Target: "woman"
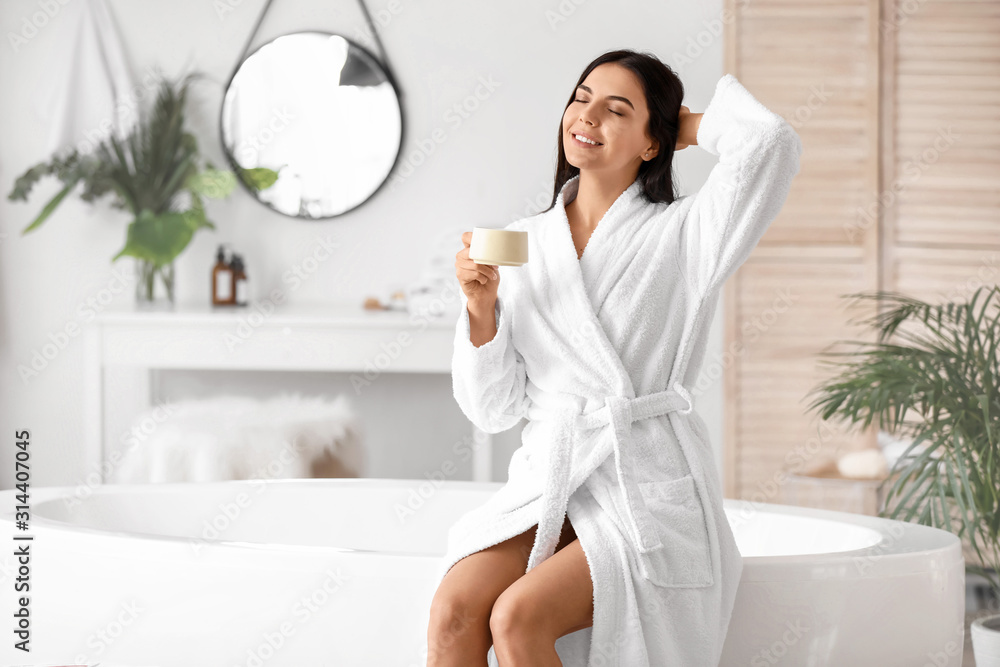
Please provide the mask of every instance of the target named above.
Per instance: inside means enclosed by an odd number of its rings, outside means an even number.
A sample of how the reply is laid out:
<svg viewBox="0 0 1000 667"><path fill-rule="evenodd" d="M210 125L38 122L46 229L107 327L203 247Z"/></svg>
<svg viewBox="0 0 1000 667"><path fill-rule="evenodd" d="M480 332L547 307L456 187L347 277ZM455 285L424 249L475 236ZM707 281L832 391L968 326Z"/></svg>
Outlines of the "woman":
<svg viewBox="0 0 1000 667"><path fill-rule="evenodd" d="M715 667L719 663L743 563L726 519L711 444L687 389L697 376L722 283L743 263L782 206L799 165L802 144L791 125L759 103L731 74L721 78L704 113L691 113L682 103L683 87L677 76L654 56L621 49L601 55L586 67L567 103L560 126L553 202L548 210L505 227L528 232L530 261L521 268L479 265L469 260L470 231L455 259L464 305L456 330L453 378L456 401L473 423L490 434L506 430L527 416L522 445L512 456L506 484L483 505L465 514L451 528L428 626L428 666L486 665L490 646L502 666L674 665ZM697 143L720 160L695 196L675 197L671 169L674 151Z"/></svg>

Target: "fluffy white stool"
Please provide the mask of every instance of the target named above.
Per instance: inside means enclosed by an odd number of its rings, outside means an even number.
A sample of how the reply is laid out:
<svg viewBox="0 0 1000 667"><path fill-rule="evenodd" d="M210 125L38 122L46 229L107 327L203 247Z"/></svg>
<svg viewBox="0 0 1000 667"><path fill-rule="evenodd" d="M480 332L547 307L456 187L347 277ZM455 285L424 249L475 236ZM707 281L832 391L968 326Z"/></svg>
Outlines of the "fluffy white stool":
<svg viewBox="0 0 1000 667"><path fill-rule="evenodd" d="M111 483L150 483L268 478L357 477L362 475L364 463L358 419L346 396L341 395L331 399L286 394L267 400L230 396L180 401L159 406L137 416L133 425L156 423L152 433L121 450L121 459L108 476Z"/></svg>

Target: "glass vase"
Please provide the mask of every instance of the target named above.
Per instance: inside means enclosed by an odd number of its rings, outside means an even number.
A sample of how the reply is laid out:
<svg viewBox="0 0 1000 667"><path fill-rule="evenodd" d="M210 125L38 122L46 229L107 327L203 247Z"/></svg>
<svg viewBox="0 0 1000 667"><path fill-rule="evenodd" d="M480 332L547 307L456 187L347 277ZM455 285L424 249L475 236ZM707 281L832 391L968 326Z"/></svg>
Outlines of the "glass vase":
<svg viewBox="0 0 1000 667"><path fill-rule="evenodd" d="M159 266L147 260L137 260L136 302L138 308L154 310L171 310L174 306L174 266L172 262L168 264Z"/></svg>

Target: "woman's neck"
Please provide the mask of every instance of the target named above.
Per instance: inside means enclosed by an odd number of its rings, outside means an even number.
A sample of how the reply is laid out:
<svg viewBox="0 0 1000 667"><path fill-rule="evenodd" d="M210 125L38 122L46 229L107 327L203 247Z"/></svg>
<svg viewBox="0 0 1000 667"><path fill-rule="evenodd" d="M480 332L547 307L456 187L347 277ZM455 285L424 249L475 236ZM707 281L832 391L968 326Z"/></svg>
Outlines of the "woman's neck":
<svg viewBox="0 0 1000 667"><path fill-rule="evenodd" d="M576 197L566 207L567 215L574 224L584 229L593 230L617 198L634 182L638 172L622 172L615 174L602 172L598 173L581 169Z"/></svg>

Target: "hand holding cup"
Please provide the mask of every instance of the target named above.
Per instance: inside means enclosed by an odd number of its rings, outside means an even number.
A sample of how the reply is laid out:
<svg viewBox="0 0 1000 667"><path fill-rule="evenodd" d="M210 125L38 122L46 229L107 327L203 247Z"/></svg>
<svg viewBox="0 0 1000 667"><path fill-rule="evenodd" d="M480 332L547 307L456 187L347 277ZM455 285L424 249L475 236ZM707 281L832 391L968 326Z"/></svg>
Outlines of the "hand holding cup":
<svg viewBox="0 0 1000 667"><path fill-rule="evenodd" d="M472 232L463 233L462 240L465 247L456 254L456 274L465 293L470 300L479 303L493 303L496 299L500 276L499 266L520 266L528 261L528 245L527 232L520 231L475 227Z"/></svg>
<svg viewBox="0 0 1000 667"><path fill-rule="evenodd" d="M464 246L456 255L456 275L463 291L470 302L483 303L488 303L496 300L499 283L499 273L498 266L478 263L472 260L469 256L473 233L468 231L463 233L461 239Z"/></svg>

